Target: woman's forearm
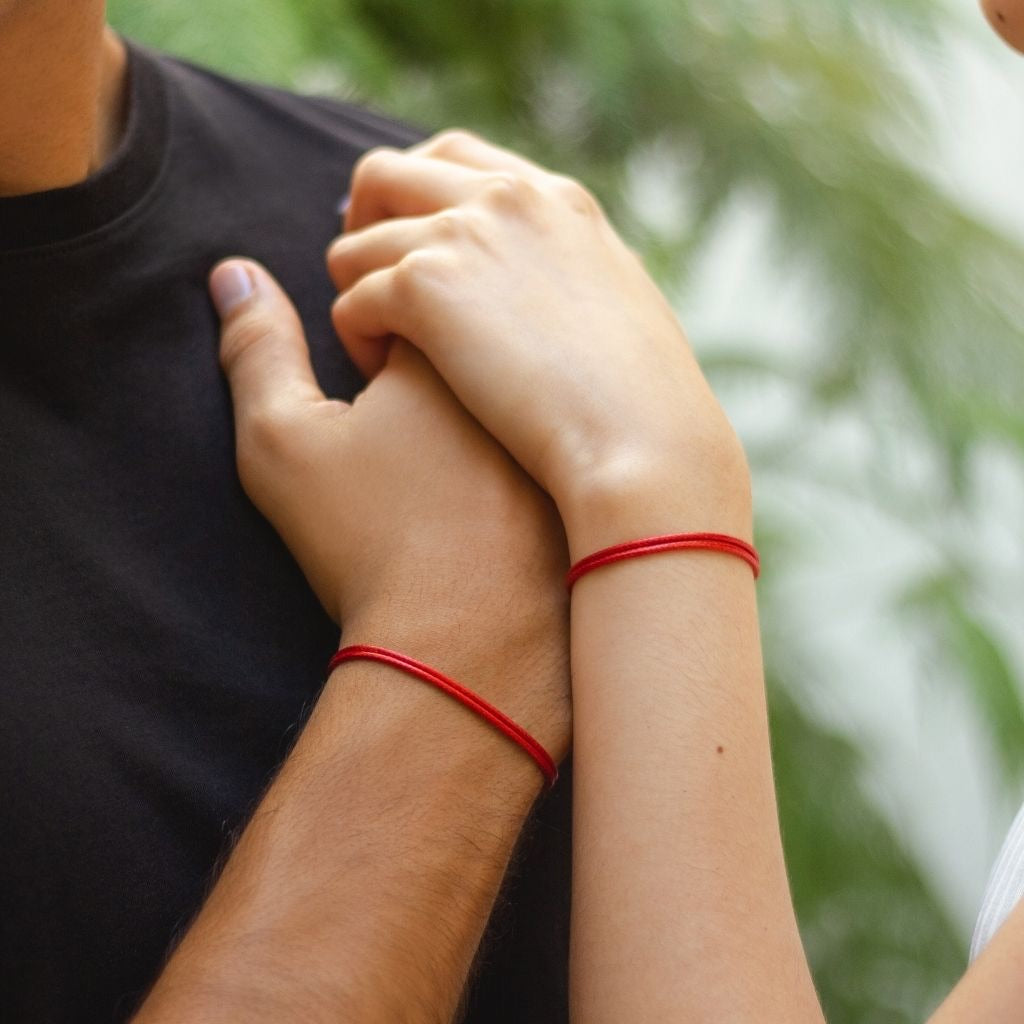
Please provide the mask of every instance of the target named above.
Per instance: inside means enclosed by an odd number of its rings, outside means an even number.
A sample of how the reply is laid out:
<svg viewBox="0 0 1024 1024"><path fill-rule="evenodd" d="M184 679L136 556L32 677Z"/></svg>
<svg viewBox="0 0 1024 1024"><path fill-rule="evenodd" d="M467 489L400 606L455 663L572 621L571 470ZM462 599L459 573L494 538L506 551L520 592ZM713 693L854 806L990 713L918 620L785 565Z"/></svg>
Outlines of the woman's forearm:
<svg viewBox="0 0 1024 1024"><path fill-rule="evenodd" d="M578 582L573 596L571 649L574 686L574 889L571 972L572 1016L577 1024L661 1021L817 1024L822 1018L795 922L782 853L771 767L754 582L749 566L727 555L697 551L651 556L604 567ZM656 534L711 529L743 535L749 532L749 509L743 503L704 510L674 496L678 482L577 526L570 534L574 559L608 544Z"/></svg>

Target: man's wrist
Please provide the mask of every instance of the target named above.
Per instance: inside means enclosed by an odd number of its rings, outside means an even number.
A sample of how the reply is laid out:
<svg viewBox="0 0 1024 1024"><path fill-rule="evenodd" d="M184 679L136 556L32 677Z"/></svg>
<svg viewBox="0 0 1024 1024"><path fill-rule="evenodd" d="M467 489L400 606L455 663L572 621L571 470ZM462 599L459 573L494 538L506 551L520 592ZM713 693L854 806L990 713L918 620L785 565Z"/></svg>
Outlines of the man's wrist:
<svg viewBox="0 0 1024 1024"><path fill-rule="evenodd" d="M568 603L561 578L554 575L550 582L552 596L537 593L533 609L525 615L509 607L507 621L496 623L476 622L439 608L418 606L415 613L401 614L393 603L370 607L346 621L342 641L344 647L363 644L392 650L430 666L491 703L529 733L558 763L567 753L571 729L571 701L569 696L568 637ZM484 741L491 752L491 763L500 771L513 770L514 764L532 768L539 787L544 780L530 756L488 722L433 686L393 669L385 674L372 676L397 695L420 690L417 698L440 710L447 725L459 723L461 743L469 743L473 736ZM495 578L494 587L502 588L502 581ZM557 602L561 615L552 614Z"/></svg>
<svg viewBox="0 0 1024 1024"><path fill-rule="evenodd" d="M138 1018L140 1024L163 1024L186 1018L200 1023L241 1015L254 1022L333 1021L342 1013L366 1022L416 1018L410 1006L454 1006L519 833L543 782L535 764L517 747L446 695L380 664L352 661L334 670L292 753L243 834L203 910L170 961Z"/></svg>
<svg viewBox="0 0 1024 1024"><path fill-rule="evenodd" d="M543 786L543 778L532 758L484 718L438 688L397 668L375 662L355 660L338 665L327 679L321 699L338 714L344 714L361 739L381 751L393 748L402 752L405 774L423 774L424 784L465 790L465 799L478 802L482 811L493 801L495 809L524 815ZM387 637L376 631L355 628L345 631L344 646L367 645L385 648L411 657L441 671L476 692L484 691L477 682L480 664L476 656L442 651L439 645L407 638ZM507 665L488 672L489 690L495 690L494 676L510 671Z"/></svg>

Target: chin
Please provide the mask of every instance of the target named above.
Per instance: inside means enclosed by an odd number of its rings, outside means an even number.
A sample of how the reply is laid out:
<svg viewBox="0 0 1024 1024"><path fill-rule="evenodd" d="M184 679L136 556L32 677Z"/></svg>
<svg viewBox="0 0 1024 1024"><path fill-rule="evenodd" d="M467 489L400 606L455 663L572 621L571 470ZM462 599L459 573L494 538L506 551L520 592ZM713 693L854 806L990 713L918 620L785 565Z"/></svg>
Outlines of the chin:
<svg viewBox="0 0 1024 1024"><path fill-rule="evenodd" d="M1024 53L1024 0L981 0L981 6L989 22L1007 43L1019 51Z"/></svg>

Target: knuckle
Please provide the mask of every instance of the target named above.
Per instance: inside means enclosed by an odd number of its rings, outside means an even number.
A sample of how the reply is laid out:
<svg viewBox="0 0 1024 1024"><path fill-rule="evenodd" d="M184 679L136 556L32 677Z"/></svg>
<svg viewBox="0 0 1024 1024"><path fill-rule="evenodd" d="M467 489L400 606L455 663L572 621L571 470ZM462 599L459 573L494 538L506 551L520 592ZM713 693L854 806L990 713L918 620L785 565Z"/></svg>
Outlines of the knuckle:
<svg viewBox="0 0 1024 1024"><path fill-rule="evenodd" d="M355 163L352 173L352 192L380 176L387 168L391 166L399 151L392 147L379 146L366 151Z"/></svg>
<svg viewBox="0 0 1024 1024"><path fill-rule="evenodd" d="M429 269L429 261L424 250L414 250L401 258L394 268L392 274L392 285L395 295L399 302L406 303L414 301L418 295L426 274Z"/></svg>
<svg viewBox="0 0 1024 1024"><path fill-rule="evenodd" d="M491 248L493 241L491 224L481 209L475 206L467 206L462 211L460 229L464 240L486 249Z"/></svg>
<svg viewBox="0 0 1024 1024"><path fill-rule="evenodd" d="M330 242L325 251L326 259L328 263L343 257L349 248L349 240L350 236L346 234L342 234L337 236Z"/></svg>
<svg viewBox="0 0 1024 1024"><path fill-rule="evenodd" d="M460 128L448 128L436 134L428 145L427 151L435 155L442 156L457 157L475 144L478 140L478 136L468 130Z"/></svg>
<svg viewBox="0 0 1024 1024"><path fill-rule="evenodd" d="M346 324L350 316L351 299L350 301L351 290L337 296L331 306L331 319L335 326L340 329Z"/></svg>
<svg viewBox="0 0 1024 1024"><path fill-rule="evenodd" d="M347 236L341 236L330 244L326 252L326 263L329 273L336 284L346 278L346 272L352 247L348 243Z"/></svg>
<svg viewBox="0 0 1024 1024"><path fill-rule="evenodd" d="M556 174L551 176L551 180L553 191L560 201L566 204L578 212L587 216L596 217L601 213L600 205L592 192L576 179L569 176Z"/></svg>
<svg viewBox="0 0 1024 1024"><path fill-rule="evenodd" d="M392 272L392 301L398 309L413 309L423 305L425 298L446 287L454 270L455 258L450 252L435 248L414 250L402 258Z"/></svg>
<svg viewBox="0 0 1024 1024"><path fill-rule="evenodd" d="M510 172L496 172L488 176L483 188L484 201L491 207L507 211L522 212L530 208L537 198L537 191L534 185L522 177Z"/></svg>
<svg viewBox="0 0 1024 1024"><path fill-rule="evenodd" d="M336 331L343 336L347 334L347 329L350 319L350 303L348 299L348 292L336 298L331 307L330 314L332 323Z"/></svg>
<svg viewBox="0 0 1024 1024"><path fill-rule="evenodd" d="M434 218L434 230L438 238L449 241L462 237L465 233L467 227L464 215L460 210L449 208L437 213Z"/></svg>
<svg viewBox="0 0 1024 1024"><path fill-rule="evenodd" d="M364 333L368 319L373 320L373 304L374 296L367 293L368 292L358 284L335 298L330 310L330 319L335 332L343 339L352 339L360 337Z"/></svg>

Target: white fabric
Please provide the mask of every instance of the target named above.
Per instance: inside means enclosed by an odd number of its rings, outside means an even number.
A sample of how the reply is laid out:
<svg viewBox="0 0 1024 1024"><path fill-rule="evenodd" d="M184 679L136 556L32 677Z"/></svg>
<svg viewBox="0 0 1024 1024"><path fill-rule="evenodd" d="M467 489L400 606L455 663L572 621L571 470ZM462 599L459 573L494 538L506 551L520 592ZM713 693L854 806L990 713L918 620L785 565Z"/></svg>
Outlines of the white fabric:
<svg viewBox="0 0 1024 1024"><path fill-rule="evenodd" d="M1022 808L1015 820L990 877L971 945L971 961L975 959L988 944L1006 919L1024 897L1024 808Z"/></svg>

